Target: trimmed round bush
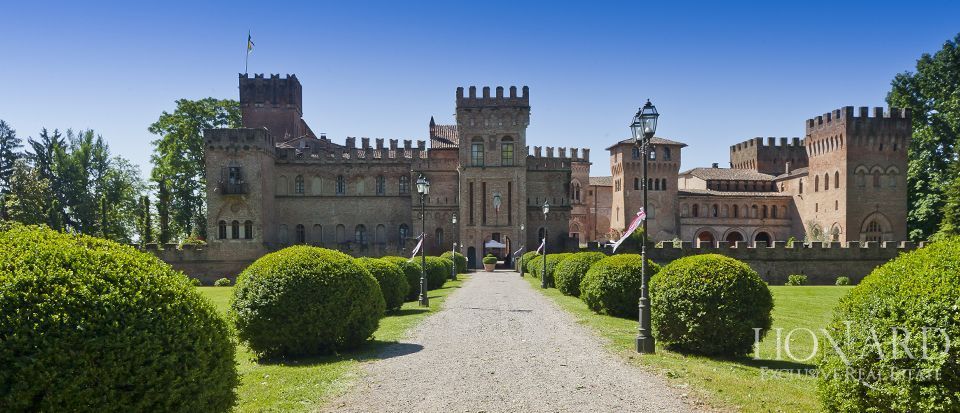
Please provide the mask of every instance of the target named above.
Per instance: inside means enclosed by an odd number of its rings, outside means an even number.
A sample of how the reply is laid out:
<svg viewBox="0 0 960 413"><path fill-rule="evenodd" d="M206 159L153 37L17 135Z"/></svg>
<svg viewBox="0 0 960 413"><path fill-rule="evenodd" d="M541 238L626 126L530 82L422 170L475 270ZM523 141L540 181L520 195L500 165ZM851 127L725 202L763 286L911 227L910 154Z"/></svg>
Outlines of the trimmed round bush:
<svg viewBox="0 0 960 413"><path fill-rule="evenodd" d="M401 269L404 274L408 284L408 292L406 296L406 301L414 301L418 299L420 291L420 283L422 268L418 259L411 261L408 258L392 256L384 257L382 259L395 264Z"/></svg>
<svg viewBox="0 0 960 413"><path fill-rule="evenodd" d="M605 254L598 252L579 252L569 256L558 264L554 271L554 281L557 289L563 294L576 297L580 297L580 283L592 264L607 257Z"/></svg>
<svg viewBox="0 0 960 413"><path fill-rule="evenodd" d="M195 286L200 287L198 286L202 286L202 282L197 278L190 278L190 283Z"/></svg>
<svg viewBox="0 0 960 413"><path fill-rule="evenodd" d="M788 280L784 285L791 286L802 286L808 284L808 276L801 274L793 274L788 276Z"/></svg>
<svg viewBox="0 0 960 413"><path fill-rule="evenodd" d="M604 313L612 316L634 318L638 316L638 311L641 283L641 275L642 257L637 254L619 254L601 259L592 265L581 282L580 289L580 297L590 309L598 313ZM660 267L648 259L648 271L650 276L657 273Z"/></svg>
<svg viewBox="0 0 960 413"><path fill-rule="evenodd" d="M456 266L458 275L459 274L467 273L467 267L468 263L467 258L463 255L459 253L451 253L449 250L441 255L441 258L444 258L453 260Z"/></svg>
<svg viewBox="0 0 960 413"><path fill-rule="evenodd" d="M535 251L530 251L522 254L522 263L523 267L522 271L525 273L529 273L531 267L527 265L535 258L540 255Z"/></svg>
<svg viewBox="0 0 960 413"><path fill-rule="evenodd" d="M849 277L845 276L838 276L835 281L835 285L840 286L846 286L850 285L850 281Z"/></svg>
<svg viewBox="0 0 960 413"><path fill-rule="evenodd" d="M357 258L357 262L365 268L376 278L385 302L385 308L388 310L395 310L401 307L407 295L409 286L407 279L403 272L398 265L385 260L366 257Z"/></svg>
<svg viewBox="0 0 960 413"><path fill-rule="evenodd" d="M482 259L482 263L488 265L493 264L497 264L498 259L495 256L491 255L487 255Z"/></svg>
<svg viewBox="0 0 960 413"><path fill-rule="evenodd" d="M259 356L265 358L327 354L339 350L353 349L364 343L377 328L385 309L385 302L376 279L351 257L341 252L303 245L290 247L265 255L246 268L239 276L231 305L238 335Z"/></svg>
<svg viewBox="0 0 960 413"><path fill-rule="evenodd" d="M553 273L557 265L572 254L570 253L548 253L546 256L546 283L548 287L554 285ZM531 273L537 278L541 278L543 275L543 256L539 256L531 261L530 267Z"/></svg>
<svg viewBox="0 0 960 413"><path fill-rule="evenodd" d="M819 360L818 393L825 411L853 412L876 411L954 412L960 410L960 376L957 369L960 348L957 344L960 333L960 237L937 241L923 248L905 254L877 268L840 300L827 331L836 340L837 348L829 344L824 346Z"/></svg>
<svg viewBox="0 0 960 413"><path fill-rule="evenodd" d="M717 254L704 254L680 258L663 267L651 280L652 328L657 339L680 351L709 355L739 356L751 351L755 339L755 328L760 328L763 334L771 327L773 302L769 289L756 272L743 262Z"/></svg>
<svg viewBox="0 0 960 413"><path fill-rule="evenodd" d="M426 256L426 271L428 283L428 289L432 290L444 287L443 286L449 278L452 270L452 262L449 260L434 256Z"/></svg>
<svg viewBox="0 0 960 413"><path fill-rule="evenodd" d="M138 252L134 248L87 236L62 234L46 228L11 225L0 230L0 411L230 411L236 400L234 389L239 380L234 359L235 349L228 324L183 274L149 254Z"/></svg>
<svg viewBox="0 0 960 413"><path fill-rule="evenodd" d="M227 287L231 285L231 280L228 278L223 278L217 279L214 284L214 286L219 287Z"/></svg>

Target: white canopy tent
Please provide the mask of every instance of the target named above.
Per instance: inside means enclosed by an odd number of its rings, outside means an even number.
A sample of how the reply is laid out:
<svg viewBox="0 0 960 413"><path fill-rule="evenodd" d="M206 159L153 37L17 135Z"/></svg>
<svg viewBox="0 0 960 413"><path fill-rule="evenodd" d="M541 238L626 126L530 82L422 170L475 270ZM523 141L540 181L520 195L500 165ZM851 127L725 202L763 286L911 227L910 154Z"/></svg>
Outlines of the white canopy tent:
<svg viewBox="0 0 960 413"><path fill-rule="evenodd" d="M504 244L495 240L488 240L484 245L485 248L505 248L507 244Z"/></svg>

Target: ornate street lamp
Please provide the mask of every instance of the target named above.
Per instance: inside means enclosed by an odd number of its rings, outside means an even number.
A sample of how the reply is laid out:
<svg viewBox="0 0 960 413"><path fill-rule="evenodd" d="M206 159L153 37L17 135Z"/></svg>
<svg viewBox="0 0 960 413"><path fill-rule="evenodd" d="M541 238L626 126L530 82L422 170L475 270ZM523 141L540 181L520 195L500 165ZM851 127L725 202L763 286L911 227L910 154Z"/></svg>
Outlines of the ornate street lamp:
<svg viewBox="0 0 960 413"><path fill-rule="evenodd" d="M418 193L420 194L421 214L421 240L422 246L420 250L421 256L421 264L422 270L421 274L420 287L419 305L425 307L429 307L428 288L427 279L425 270L426 266L425 255L425 198L429 193L430 182L421 173L416 183Z"/></svg>
<svg viewBox="0 0 960 413"><path fill-rule="evenodd" d="M654 136L657 125L658 113L655 107L648 99L645 105L637 111L630 126L635 143L642 158L642 208L646 214L647 208L647 178L650 141ZM651 313L649 307L648 269L646 252L647 244L647 221L645 217L642 222L641 255L642 259L641 268L641 295L639 301L639 321L638 334L636 340L636 348L638 353L651 354L655 352L655 342L651 329Z"/></svg>
<svg viewBox="0 0 960 413"><path fill-rule="evenodd" d="M454 242L451 252L451 259L453 263L453 268L450 279L455 281L456 277L456 272L457 262L456 258L457 242ZM457 217L455 212L451 220L455 233L456 231Z"/></svg>
<svg viewBox="0 0 960 413"><path fill-rule="evenodd" d="M546 277L547 273L547 240L548 236L547 229L547 215L549 211L549 205L546 199L542 207L544 216L544 226L543 249L543 262L541 278L541 288L546 289L547 287Z"/></svg>

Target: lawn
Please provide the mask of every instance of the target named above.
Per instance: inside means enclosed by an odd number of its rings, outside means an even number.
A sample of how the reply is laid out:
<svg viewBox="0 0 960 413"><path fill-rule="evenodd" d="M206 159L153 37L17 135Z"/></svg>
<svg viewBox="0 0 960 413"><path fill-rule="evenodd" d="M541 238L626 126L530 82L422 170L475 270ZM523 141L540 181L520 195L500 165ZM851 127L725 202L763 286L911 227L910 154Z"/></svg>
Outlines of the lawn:
<svg viewBox="0 0 960 413"><path fill-rule="evenodd" d="M430 314L439 310L448 295L460 287L468 277L461 274L458 281L448 282L443 288L430 291L430 309L420 308L417 302L408 302L397 312L389 313L381 321L372 341L358 351L325 357L303 358L278 364L262 364L257 362L253 354L242 344L238 346L237 355L238 370L241 376L241 383L237 390L238 402L236 410L241 412L254 411L307 411L319 409L325 401L345 390L352 380L356 378L361 361L374 359L385 346L398 342L408 330ZM211 301L221 313L226 314L232 294L233 287L198 287L201 293Z"/></svg>
<svg viewBox="0 0 960 413"><path fill-rule="evenodd" d="M579 298L564 296L557 289L540 290L538 278L526 277L530 285L555 301L560 307L573 314L580 323L593 329L607 341L610 348L630 361L653 370L669 379L672 384L718 408L754 412L780 412L817 411L821 409L816 394L814 376L803 374L774 372L769 369L814 369L816 357L804 362L794 362L783 353L777 358L776 328L782 328L781 342L785 344L787 335L792 329L805 328L816 331L826 326L839 299L853 287L821 286L770 286L775 301L773 329L759 345L759 358L721 359L684 355L658 347L656 354L640 356L634 351L637 321L595 314ZM804 359L813 351L814 339L807 331L799 330L790 337L790 350L796 358ZM824 346L823 336L818 334L818 346Z"/></svg>

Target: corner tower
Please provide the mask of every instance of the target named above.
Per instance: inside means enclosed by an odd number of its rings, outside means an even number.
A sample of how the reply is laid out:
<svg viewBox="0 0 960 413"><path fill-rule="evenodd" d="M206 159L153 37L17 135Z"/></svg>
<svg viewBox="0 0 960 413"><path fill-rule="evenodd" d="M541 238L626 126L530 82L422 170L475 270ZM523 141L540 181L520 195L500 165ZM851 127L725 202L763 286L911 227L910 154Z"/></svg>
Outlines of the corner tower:
<svg viewBox="0 0 960 413"><path fill-rule="evenodd" d="M305 136L314 136L302 118L302 87L296 76L287 74L285 78L281 78L279 74L271 74L269 78L265 78L263 74L255 74L252 79L246 74L240 74L239 81L241 114L243 128L266 128L278 142Z"/></svg>

